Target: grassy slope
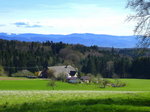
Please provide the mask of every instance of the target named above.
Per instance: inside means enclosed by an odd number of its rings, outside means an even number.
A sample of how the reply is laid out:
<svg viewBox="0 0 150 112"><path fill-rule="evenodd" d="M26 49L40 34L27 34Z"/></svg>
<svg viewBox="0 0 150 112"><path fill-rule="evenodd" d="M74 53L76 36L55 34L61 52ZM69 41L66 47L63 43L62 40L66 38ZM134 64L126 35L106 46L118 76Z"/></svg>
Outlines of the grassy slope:
<svg viewBox="0 0 150 112"><path fill-rule="evenodd" d="M61 82L57 82L56 85L55 90L100 90L104 91L102 90L120 91L150 91L150 80L142 79L121 79L122 81L127 83L127 86L125 87L116 88L108 87L104 89L103 88L99 88L99 86L97 85L81 84L70 84ZM48 80L44 80L36 79L34 80L0 80L0 90L51 90L52 88L48 86L47 87Z"/></svg>
<svg viewBox="0 0 150 112"><path fill-rule="evenodd" d="M56 92L42 91L0 91L0 112L150 112L150 92L140 93L110 93L91 92L93 93L87 92L80 93L78 92L70 93L64 92L60 92L54 91Z"/></svg>

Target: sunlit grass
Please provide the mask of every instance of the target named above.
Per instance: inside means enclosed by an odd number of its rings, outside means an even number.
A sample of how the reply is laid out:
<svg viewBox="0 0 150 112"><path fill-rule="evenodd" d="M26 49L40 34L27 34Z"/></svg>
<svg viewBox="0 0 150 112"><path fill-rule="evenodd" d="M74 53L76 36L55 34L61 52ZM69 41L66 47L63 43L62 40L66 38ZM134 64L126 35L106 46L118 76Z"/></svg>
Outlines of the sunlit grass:
<svg viewBox="0 0 150 112"><path fill-rule="evenodd" d="M120 87L116 88L112 87L100 88L100 85L94 84L71 84L58 81L56 83L56 88L55 86L54 90L89 90L112 91L150 91L150 80L146 79L120 79L121 81L126 83L127 85L124 87ZM31 80L0 80L0 90L52 90L52 87L48 86L48 80L38 79L35 79ZM114 79L110 79L108 80L114 81Z"/></svg>
<svg viewBox="0 0 150 112"><path fill-rule="evenodd" d="M0 91L0 112L101 112L99 111L106 112L150 112L150 92L109 92L89 91L73 91L75 92L69 91Z"/></svg>
<svg viewBox="0 0 150 112"><path fill-rule="evenodd" d="M58 81L56 82L56 86L53 92L52 87L48 86L48 82L49 80L38 79L28 80L25 79L21 80L0 80L0 112L150 112L150 80L142 79L120 79L121 81L126 83L128 85L125 87L120 87L116 88L112 87L100 88L100 86L96 84L71 84ZM114 81L113 79L109 79L109 80Z"/></svg>

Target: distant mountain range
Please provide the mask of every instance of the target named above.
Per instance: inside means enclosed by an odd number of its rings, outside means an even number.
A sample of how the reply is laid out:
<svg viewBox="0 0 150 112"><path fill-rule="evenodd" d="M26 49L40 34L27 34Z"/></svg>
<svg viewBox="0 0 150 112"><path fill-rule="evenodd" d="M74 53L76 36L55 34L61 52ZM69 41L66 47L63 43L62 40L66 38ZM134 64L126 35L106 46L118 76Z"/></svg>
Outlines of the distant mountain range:
<svg viewBox="0 0 150 112"><path fill-rule="evenodd" d="M34 34L30 33L20 34L12 34L0 33L0 39L10 40L14 40L30 42L43 42L47 41L60 42L71 44L82 44L87 46L96 45L102 47L106 47L123 48L132 48L136 47L137 42L136 36L119 36L107 35L99 34L85 33L81 34L77 33L66 35L62 35L48 34L50 35L42 34Z"/></svg>

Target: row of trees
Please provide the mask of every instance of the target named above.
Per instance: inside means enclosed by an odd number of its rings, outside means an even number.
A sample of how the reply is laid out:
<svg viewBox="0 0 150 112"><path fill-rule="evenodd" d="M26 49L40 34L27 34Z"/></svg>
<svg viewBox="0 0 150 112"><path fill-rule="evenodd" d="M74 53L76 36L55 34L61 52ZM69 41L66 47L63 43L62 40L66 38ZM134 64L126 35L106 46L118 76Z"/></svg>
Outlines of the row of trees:
<svg viewBox="0 0 150 112"><path fill-rule="evenodd" d="M99 74L103 76L104 77L110 78L114 75L116 74L117 75L121 78L150 78L150 57L141 57L133 59L134 58L128 57L114 57L113 61L111 58L101 57L90 56L86 58L83 63L84 63L81 71L84 73L91 73L96 75Z"/></svg>
<svg viewBox="0 0 150 112"><path fill-rule="evenodd" d="M87 47L82 45L71 45L65 44L61 42L59 43L47 42L43 43L33 42L26 42L12 41L0 40L0 62L1 68L3 68L8 74L10 76L18 71L23 70L28 70L34 73L35 72L42 70L48 66L61 65L69 65L69 64L78 68L80 73L90 73L94 75L100 74L104 77L111 77L115 74L123 78L131 77L138 78L150 78L150 59L149 54L143 55L138 56L140 55L135 56L136 54L134 49L132 50L128 50L131 51L127 53L128 49L124 50L113 49L115 48L110 49L100 48L96 46Z"/></svg>

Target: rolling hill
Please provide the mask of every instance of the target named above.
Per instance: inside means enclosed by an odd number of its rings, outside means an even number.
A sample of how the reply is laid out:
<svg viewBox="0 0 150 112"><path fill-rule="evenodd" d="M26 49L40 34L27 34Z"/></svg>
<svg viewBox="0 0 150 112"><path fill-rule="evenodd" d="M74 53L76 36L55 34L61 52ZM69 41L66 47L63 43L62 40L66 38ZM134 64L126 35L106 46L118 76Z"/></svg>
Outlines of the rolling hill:
<svg viewBox="0 0 150 112"><path fill-rule="evenodd" d="M138 42L135 36L119 36L107 35L99 34L85 33L81 34L77 33L66 35L62 35L48 34L50 35L42 34L34 34L30 33L20 34L12 34L0 33L0 39L10 40L14 40L30 42L34 41L35 42L43 42L47 41L60 42L60 41L64 43L73 44L82 44L87 46L96 45L102 47L107 47L124 48L132 48L136 47L136 43Z"/></svg>

